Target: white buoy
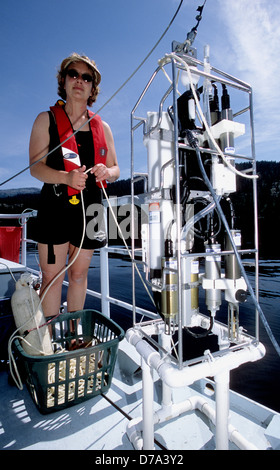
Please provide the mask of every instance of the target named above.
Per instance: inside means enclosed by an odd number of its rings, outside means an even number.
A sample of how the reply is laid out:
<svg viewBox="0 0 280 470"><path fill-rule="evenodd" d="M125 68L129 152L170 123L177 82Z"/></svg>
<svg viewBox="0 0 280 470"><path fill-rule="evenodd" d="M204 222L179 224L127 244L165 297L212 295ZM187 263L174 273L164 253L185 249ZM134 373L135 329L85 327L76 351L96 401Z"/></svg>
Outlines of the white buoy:
<svg viewBox="0 0 280 470"><path fill-rule="evenodd" d="M19 330L19 334L23 336L26 331L30 331L22 342L22 346L25 352L30 355L48 355L53 354L53 352L49 330L47 325L44 325L46 322L42 309L39 296L31 285L32 280L31 275L23 274L16 283L16 289L11 299L11 305L16 326Z"/></svg>

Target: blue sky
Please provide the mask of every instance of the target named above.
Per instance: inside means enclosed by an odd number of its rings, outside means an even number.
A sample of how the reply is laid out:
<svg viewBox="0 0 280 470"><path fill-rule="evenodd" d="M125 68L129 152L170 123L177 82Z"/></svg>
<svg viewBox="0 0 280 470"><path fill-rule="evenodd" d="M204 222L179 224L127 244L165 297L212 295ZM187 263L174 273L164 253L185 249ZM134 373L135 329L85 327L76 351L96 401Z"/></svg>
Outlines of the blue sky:
<svg viewBox="0 0 280 470"><path fill-rule="evenodd" d="M179 5L179 0L82 0L10 0L1 4L0 29L1 33L0 116L1 141L0 152L0 183L28 165L28 147L31 128L38 113L49 108L57 99L56 71L63 58L73 52L84 53L95 60L102 74L101 91L97 102L92 109L96 111L108 100L137 67L162 34ZM280 161L279 73L280 69L280 3L276 0L207 0L195 43L199 59L203 60L203 49L205 44L210 44L210 64L251 84L254 91L256 152L258 160ZM108 122L113 130L122 179L130 176L130 113L144 87L157 65L157 60L171 51L172 40L183 42L189 30L194 26L197 6L204 4L202 0L184 0L179 13L163 40L138 72L113 100L100 113L103 119ZM1 189L36 186L41 188L41 183L35 179L27 171L0 188ZM157 110L157 101L150 100L151 110ZM146 159L144 145L140 158Z"/></svg>

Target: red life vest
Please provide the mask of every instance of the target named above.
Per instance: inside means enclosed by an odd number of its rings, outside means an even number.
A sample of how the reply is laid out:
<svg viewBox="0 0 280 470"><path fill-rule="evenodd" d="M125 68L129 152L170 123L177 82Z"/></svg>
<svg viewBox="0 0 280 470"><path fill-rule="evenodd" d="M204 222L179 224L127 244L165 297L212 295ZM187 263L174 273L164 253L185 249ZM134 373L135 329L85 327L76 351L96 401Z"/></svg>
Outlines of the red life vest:
<svg viewBox="0 0 280 470"><path fill-rule="evenodd" d="M73 129L70 121L64 109L64 102L58 101L55 106L50 107L50 109L54 115L59 135L60 143L63 143L63 147L77 154L79 154L76 140L73 134ZM93 117L89 122L93 139L94 151L94 160L91 166L93 166L99 163L106 165L106 160L108 149L101 119L99 115L94 115L94 112L88 111L89 118ZM68 187L68 195L78 194L80 192L72 188ZM103 181L103 186L107 187L106 181ZM68 139L64 144L63 142L68 138ZM96 184L101 187L100 183Z"/></svg>

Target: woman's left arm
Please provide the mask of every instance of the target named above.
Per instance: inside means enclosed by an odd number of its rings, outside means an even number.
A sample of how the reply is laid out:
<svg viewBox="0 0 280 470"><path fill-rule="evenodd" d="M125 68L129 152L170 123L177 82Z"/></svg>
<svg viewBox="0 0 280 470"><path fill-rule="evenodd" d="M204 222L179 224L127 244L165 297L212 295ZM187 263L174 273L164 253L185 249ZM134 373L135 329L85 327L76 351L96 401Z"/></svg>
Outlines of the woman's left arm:
<svg viewBox="0 0 280 470"><path fill-rule="evenodd" d="M104 131L108 149L106 161L106 166L101 163L96 165L92 168L91 173L95 174L96 182L98 182L106 180L111 183L115 181L119 178L120 174L120 170L118 164L115 147L113 135L109 125L106 122L102 121Z"/></svg>

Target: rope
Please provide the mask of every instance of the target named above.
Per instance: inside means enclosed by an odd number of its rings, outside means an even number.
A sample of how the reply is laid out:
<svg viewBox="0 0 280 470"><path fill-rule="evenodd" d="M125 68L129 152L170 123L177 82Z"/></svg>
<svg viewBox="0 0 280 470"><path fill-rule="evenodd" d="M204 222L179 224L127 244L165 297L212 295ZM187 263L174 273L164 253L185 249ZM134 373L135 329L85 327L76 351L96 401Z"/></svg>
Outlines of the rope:
<svg viewBox="0 0 280 470"><path fill-rule="evenodd" d="M56 147L39 159L21 170L0 184L0 187L9 182L13 179L20 175L42 160L46 158L51 154L57 150L67 142L71 138L92 120L95 116L97 114L107 106L115 97L127 84L134 76L148 59L154 51L165 35L170 28L179 12L183 3L183 0L181 0L179 5L176 11L168 25L158 40L146 56L140 63L132 73L123 83L104 104L81 126L77 130L73 132L73 134L66 139Z"/></svg>

